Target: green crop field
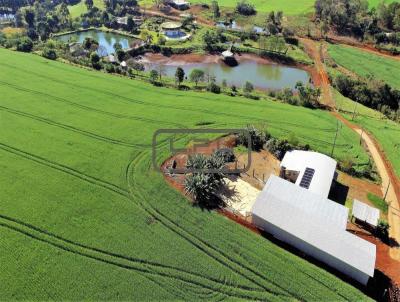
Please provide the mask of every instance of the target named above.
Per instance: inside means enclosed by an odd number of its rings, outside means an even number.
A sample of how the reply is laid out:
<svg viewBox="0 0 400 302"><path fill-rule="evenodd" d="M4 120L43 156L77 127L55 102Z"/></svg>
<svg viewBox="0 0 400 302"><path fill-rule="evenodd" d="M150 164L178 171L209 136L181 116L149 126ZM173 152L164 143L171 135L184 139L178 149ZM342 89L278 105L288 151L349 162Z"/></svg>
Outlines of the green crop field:
<svg viewBox="0 0 400 302"><path fill-rule="evenodd" d="M372 134L373 134L380 144L386 155L395 169L397 176L400 176L400 125L384 117L384 115L379 112L362 105L363 104L357 104L353 101L343 96L339 92L335 91L335 100L339 109L344 112L344 117L362 126ZM352 119L354 110L357 113L353 120Z"/></svg>
<svg viewBox="0 0 400 302"><path fill-rule="evenodd" d="M71 17L74 18L78 17L82 14L87 12L87 8L84 1L82 1L78 3L79 4L68 6L68 7ZM105 8L104 1L102 0L94 0L93 2L95 7L96 7L102 10Z"/></svg>
<svg viewBox="0 0 400 302"><path fill-rule="evenodd" d="M337 121L327 112L286 105L270 101L257 101L154 87L145 83L78 68L32 55L0 49L0 118L1 126L0 149L0 283L0 295L3 300L187 300L216 300L321 301L370 300L357 289L218 214L192 207L182 195L167 185L163 177L151 168L151 144L153 132L159 128L192 127L206 121L219 128L243 126L248 123L265 123L275 136L294 132L300 140L323 152L330 152ZM359 162L367 161L367 156L359 145L357 136L347 128L341 128L334 156L344 157L346 153L358 154ZM157 148L163 157L167 157L166 142L160 142Z"/></svg>
<svg viewBox="0 0 400 302"><path fill-rule="evenodd" d="M274 11L283 11L284 15L298 15L310 13L314 12L314 6L315 0L248 0L247 2L253 4L258 12L263 13ZM240 0L218 0L219 7L234 8L239 1ZM211 4L212 0L195 0L190 3L197 4ZM140 4L149 6L155 3L151 0L139 0ZM380 0L368 0L370 7L375 7L379 4ZM386 2L392 2L391 0L387 0Z"/></svg>
<svg viewBox="0 0 400 302"><path fill-rule="evenodd" d="M387 83L395 88L400 89L400 61L370 53L357 48L341 45L337 45L329 44L329 53L333 60L338 64L355 73L360 76L365 77L370 75Z"/></svg>

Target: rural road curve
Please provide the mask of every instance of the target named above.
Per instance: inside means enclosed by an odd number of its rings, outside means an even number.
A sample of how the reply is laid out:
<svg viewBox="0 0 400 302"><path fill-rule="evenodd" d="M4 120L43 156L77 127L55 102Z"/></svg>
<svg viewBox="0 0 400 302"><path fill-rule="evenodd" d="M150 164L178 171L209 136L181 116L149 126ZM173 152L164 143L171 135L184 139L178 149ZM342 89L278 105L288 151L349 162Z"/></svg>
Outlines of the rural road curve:
<svg viewBox="0 0 400 302"><path fill-rule="evenodd" d="M331 112L336 118L360 135L374 162L382 181L381 188L383 195L387 192L386 201L389 205L388 210L388 221L390 226L389 233L390 237L400 243L400 185L396 175L389 161L379 147L378 142L374 139L372 135L367 132L357 125L350 122L343 117L336 111ZM390 256L396 260L400 260L400 248L390 248Z"/></svg>
<svg viewBox="0 0 400 302"><path fill-rule="evenodd" d="M301 42L304 46L308 55L314 60L315 67L319 76L320 80L320 87L322 91L322 99L325 105L334 108L335 104L331 94L329 77L325 69L325 67L322 61L321 55L321 51L313 40L304 38L300 38Z"/></svg>
<svg viewBox="0 0 400 302"><path fill-rule="evenodd" d="M390 227L389 231L390 237L397 241L400 245L400 184L393 168L380 147L378 142L374 139L372 135L366 132L358 126L348 121L336 111L331 111L332 115L342 122L347 126L360 135L372 158L379 174L382 180L381 189L384 195L387 192L386 200L389 206L388 209L388 220ZM307 52L314 61L317 71L321 78L320 86L322 90L322 95L323 103L335 110L335 102L330 91L330 85L328 75L321 57L321 53L316 44L313 40L302 38L301 41L305 47ZM400 248L390 248L390 255L393 259L400 260Z"/></svg>

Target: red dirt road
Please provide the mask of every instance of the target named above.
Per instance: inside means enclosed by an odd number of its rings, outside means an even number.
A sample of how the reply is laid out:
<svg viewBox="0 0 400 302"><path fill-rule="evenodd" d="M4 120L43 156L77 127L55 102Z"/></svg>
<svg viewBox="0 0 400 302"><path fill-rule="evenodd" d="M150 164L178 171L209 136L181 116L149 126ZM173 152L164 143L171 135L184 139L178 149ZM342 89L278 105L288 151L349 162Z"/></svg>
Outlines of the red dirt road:
<svg viewBox="0 0 400 302"><path fill-rule="evenodd" d="M335 103L332 97L330 87L329 77L325 69L321 56L321 52L319 48L314 41L309 39L301 38L300 40L309 56L314 60L315 67L317 71L320 82L314 80L316 86L320 87L322 91L322 100L323 104L329 107L333 108L335 107Z"/></svg>
<svg viewBox="0 0 400 302"><path fill-rule="evenodd" d="M362 139L364 144L368 150L374 162L382 181L381 189L384 196L387 189L387 195L386 199L389 205L388 219L390 226L390 236L400 244L400 182L396 176L393 168L379 144L373 136L357 125L350 122L343 117L336 111L331 111L332 115L354 131L359 135L362 135ZM329 78L321 58L321 53L316 44L313 40L302 38L301 41L305 46L306 50L314 61L321 78L321 88L323 92L322 96L324 104L335 110L335 103L330 92L330 87ZM400 248L390 248L390 256L394 259L400 260Z"/></svg>

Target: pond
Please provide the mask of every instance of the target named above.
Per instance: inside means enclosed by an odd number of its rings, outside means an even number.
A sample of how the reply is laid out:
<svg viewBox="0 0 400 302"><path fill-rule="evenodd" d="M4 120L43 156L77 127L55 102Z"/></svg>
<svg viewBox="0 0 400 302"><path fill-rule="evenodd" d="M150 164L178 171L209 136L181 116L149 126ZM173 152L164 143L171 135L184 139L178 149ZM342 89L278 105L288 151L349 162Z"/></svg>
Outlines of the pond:
<svg viewBox="0 0 400 302"><path fill-rule="evenodd" d="M77 42L82 43L86 37L90 37L98 41L100 46L102 46L103 50L108 54L114 53L114 44L118 42L121 44L123 49L127 49L130 48L133 42L137 41L137 39L126 36L121 34L106 32L99 30L92 29L90 30L84 31L67 34L58 36L55 38L65 42Z"/></svg>
<svg viewBox="0 0 400 302"><path fill-rule="evenodd" d="M309 83L310 79L309 73L301 68L277 64L271 62L254 55L245 54L237 58L239 65L234 67L227 66L218 56L210 55L205 56L197 55L176 55L169 57L164 57L158 54L147 54L142 59L147 71L153 69L160 70L160 65L163 73L167 76L174 77L177 66L182 67L187 78L191 71L196 68L201 69L207 74L214 76L219 84L225 79L229 86L235 85L238 88L243 86L246 81L251 82L257 89L266 90L279 90L285 88L289 88L294 89L297 82Z"/></svg>

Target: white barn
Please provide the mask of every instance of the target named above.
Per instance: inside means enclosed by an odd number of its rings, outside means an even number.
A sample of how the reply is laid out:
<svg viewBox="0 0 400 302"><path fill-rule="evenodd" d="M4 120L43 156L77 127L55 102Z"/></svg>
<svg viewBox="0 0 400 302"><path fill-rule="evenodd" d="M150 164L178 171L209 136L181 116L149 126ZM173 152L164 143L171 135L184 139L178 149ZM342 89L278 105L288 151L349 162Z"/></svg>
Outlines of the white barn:
<svg viewBox="0 0 400 302"><path fill-rule="evenodd" d="M257 227L271 234L276 238L293 246L297 249L339 271L365 285L374 274L376 254L376 246L346 231L348 212L347 208L311 191L276 176L271 176L264 188L257 198L252 209L252 221Z"/></svg>
<svg viewBox="0 0 400 302"><path fill-rule="evenodd" d="M324 197L328 197L333 179L336 179L336 168L337 162L333 159L323 154L315 152L298 150L294 150L286 152L286 153L280 165L281 170L280 175L283 178Z"/></svg>

